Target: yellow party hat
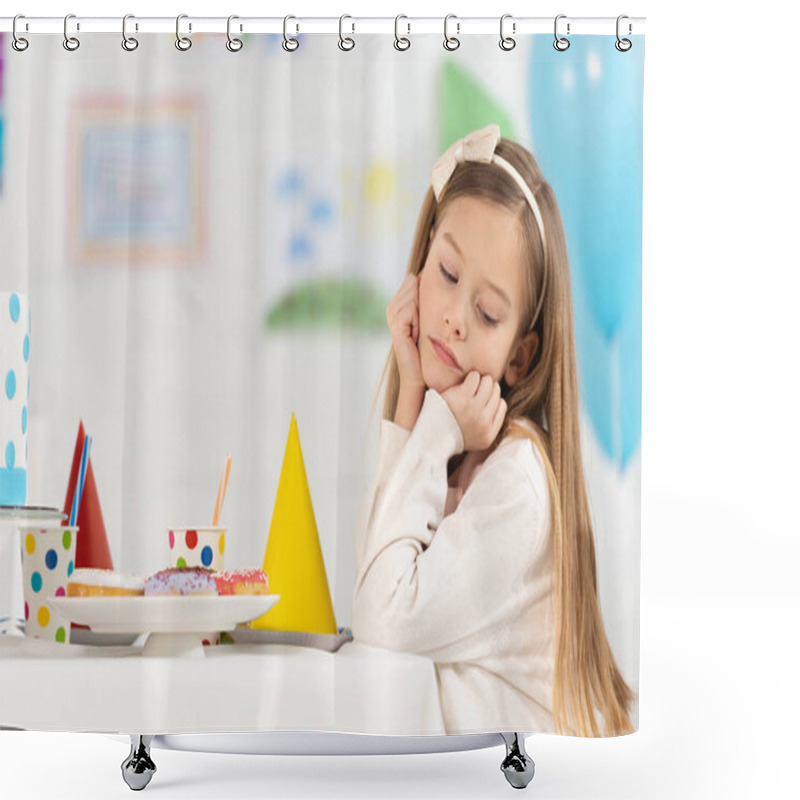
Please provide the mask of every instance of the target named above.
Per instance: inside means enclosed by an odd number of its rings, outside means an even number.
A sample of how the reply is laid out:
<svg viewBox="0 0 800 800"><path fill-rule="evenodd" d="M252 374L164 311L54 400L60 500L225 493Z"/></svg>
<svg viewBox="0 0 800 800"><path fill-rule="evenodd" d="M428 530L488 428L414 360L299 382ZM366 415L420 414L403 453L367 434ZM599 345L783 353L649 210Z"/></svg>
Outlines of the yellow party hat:
<svg viewBox="0 0 800 800"><path fill-rule="evenodd" d="M249 624L256 629L336 634L337 629L303 458L295 416L292 415L262 570L268 575L270 593L280 595L280 600L268 613Z"/></svg>

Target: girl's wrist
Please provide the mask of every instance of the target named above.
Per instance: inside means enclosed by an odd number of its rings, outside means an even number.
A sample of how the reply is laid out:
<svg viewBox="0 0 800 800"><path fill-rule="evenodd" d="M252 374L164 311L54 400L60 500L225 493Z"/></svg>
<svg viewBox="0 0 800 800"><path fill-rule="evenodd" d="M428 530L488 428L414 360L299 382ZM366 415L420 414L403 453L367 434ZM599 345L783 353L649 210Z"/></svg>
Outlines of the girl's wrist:
<svg viewBox="0 0 800 800"><path fill-rule="evenodd" d="M426 387L424 385L411 387L401 385L398 394L398 399L394 419L394 423L410 431L414 428L423 404Z"/></svg>

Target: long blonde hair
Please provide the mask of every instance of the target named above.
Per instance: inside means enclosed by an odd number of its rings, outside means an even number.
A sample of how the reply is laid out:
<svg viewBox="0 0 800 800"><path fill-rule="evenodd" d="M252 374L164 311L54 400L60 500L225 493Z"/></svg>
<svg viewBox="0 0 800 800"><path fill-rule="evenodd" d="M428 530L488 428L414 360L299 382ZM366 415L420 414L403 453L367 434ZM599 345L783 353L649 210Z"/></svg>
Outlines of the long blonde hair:
<svg viewBox="0 0 800 800"><path fill-rule="evenodd" d="M543 260L541 240L535 218L519 187L502 168L479 162L467 162L457 165L438 203L429 187L418 220L407 273L419 274L425 264L432 234L451 202L462 195L484 199L516 214L520 224L526 261L525 312L517 334L521 338L534 324L540 343L526 377L511 387L501 385L508 410L495 444L507 436L528 436L541 453L546 466L551 503L554 583L555 651L553 709L556 731L584 736L614 735L633 732L629 711L634 695L619 671L605 633L598 599L594 538L584 478L579 434L578 391L569 265L563 226L555 195L542 176L535 159L523 146L502 138L494 151L513 165L531 189L542 214L546 231L547 251ZM394 419L399 391L399 374L393 349L387 360L381 383L386 382L383 419ZM525 416L540 434L535 435L515 420ZM537 320L531 319L543 286L545 294ZM598 725L596 713L606 722L604 732Z"/></svg>

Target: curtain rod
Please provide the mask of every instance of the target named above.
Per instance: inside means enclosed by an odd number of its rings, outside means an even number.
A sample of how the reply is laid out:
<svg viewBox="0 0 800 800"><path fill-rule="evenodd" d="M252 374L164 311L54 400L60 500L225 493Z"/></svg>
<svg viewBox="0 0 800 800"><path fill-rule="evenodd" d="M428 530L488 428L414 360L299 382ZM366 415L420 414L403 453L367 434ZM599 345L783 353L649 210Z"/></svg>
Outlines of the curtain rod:
<svg viewBox="0 0 800 800"><path fill-rule="evenodd" d="M561 15L559 31L563 36L569 23L569 34L615 34L617 29L617 17L572 17ZM459 17L455 15L449 20L449 31L454 35L500 34L500 17ZM287 30L290 35L305 34L338 34L340 29L339 17L315 17L291 16ZM395 17L353 17L348 15L341 24L344 34L373 33L395 34ZM69 33L122 33L122 17L81 17L76 15L69 18ZM505 33L515 35L541 33L553 34L555 17L508 17L505 22ZM238 35L245 33L269 33L284 34L284 17L257 18L253 17L236 17L230 29ZM21 16L17 21L17 34L64 34L64 17L33 17ZM403 17L397 22L400 35L429 34L443 34L445 17ZM181 20L181 34L202 33L227 33L228 17L195 17L186 15ZM128 20L127 31L142 33L176 33L176 17L132 17ZM621 34L626 36L644 33L646 17L625 17L621 24ZM14 17L1 17L0 32L12 33Z"/></svg>

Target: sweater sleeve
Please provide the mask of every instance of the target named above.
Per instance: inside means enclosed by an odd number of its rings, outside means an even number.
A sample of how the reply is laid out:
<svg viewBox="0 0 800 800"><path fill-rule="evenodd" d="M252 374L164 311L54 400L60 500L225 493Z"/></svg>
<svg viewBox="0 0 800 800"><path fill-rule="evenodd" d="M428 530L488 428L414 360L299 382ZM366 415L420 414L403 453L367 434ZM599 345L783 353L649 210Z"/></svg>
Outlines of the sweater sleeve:
<svg viewBox="0 0 800 800"><path fill-rule="evenodd" d="M357 571L363 561L367 535L369 528L368 522L373 511L377 498L381 496L389 476L393 471L402 450L411 435L410 431L388 420L381 420L379 457L376 474L367 492L358 516L354 539Z"/></svg>
<svg viewBox="0 0 800 800"><path fill-rule="evenodd" d="M522 466L513 458L489 459L477 474L454 513L444 517L447 488L447 464L450 457L464 449L460 428L442 397L433 390L428 390L416 425L398 455L392 471L379 476L361 519L364 547L358 563L353 609L353 633L361 641L394 650L419 653L440 661L474 660L492 654L494 635L517 606L530 600L509 588L523 585L522 577L535 554L534 532L540 529L536 516L541 510L541 499Z"/></svg>

